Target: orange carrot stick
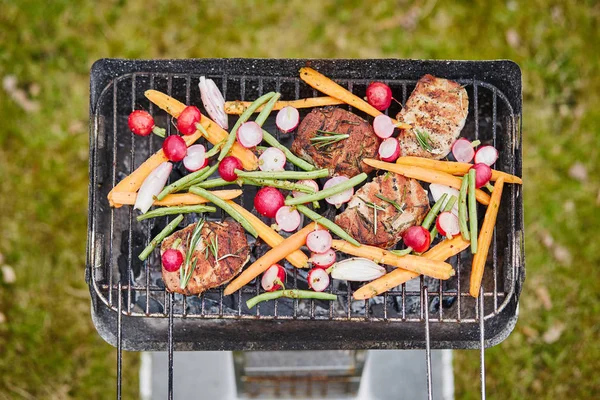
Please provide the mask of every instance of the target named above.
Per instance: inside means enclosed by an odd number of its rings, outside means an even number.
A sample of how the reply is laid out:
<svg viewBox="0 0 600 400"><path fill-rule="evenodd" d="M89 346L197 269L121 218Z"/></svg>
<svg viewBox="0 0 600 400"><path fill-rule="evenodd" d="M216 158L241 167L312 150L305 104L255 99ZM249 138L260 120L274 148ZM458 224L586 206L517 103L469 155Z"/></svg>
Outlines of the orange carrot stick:
<svg viewBox="0 0 600 400"><path fill-rule="evenodd" d="M202 197L192 193L183 193L179 194L171 194L167 196L162 200L153 202L153 206L173 206L194 205L207 203L209 201ZM137 192L114 192L112 195L112 199L116 208L120 207L123 205L134 205L137 196ZM213 191L212 193L221 198L227 200L235 199L242 194L242 190L223 190L219 191Z"/></svg>
<svg viewBox="0 0 600 400"><path fill-rule="evenodd" d="M298 108L308 108L344 104L344 102L338 99L327 96L325 97L318 97L287 101L277 101L274 105L273 110L280 110L287 106ZM242 101L226 101L224 107L225 113L229 114L240 115L249 107L252 102ZM255 112L260 112L265 106L261 106Z"/></svg>

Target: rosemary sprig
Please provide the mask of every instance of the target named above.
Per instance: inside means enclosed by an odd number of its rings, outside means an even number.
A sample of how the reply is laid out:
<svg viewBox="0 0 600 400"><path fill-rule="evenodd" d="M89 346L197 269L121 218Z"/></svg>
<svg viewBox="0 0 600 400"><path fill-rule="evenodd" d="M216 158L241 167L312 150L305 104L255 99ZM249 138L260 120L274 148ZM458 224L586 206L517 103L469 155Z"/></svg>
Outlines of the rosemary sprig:
<svg viewBox="0 0 600 400"><path fill-rule="evenodd" d="M190 265L192 257L199 241L200 241L201 237L201 230L206 220L202 219L196 225L190 238L188 234L187 249L183 268L180 269L180 288L185 289L195 269L197 263L197 259L198 258L194 259L193 265Z"/></svg>
<svg viewBox="0 0 600 400"><path fill-rule="evenodd" d="M432 152L433 148L431 145L431 143L429 135L427 132L414 129L415 136L420 146L425 150L429 152Z"/></svg>
<svg viewBox="0 0 600 400"><path fill-rule="evenodd" d="M390 204L396 208L400 213L403 213L405 204L400 205L395 201L384 196L380 194L375 194L376 197Z"/></svg>
<svg viewBox="0 0 600 400"><path fill-rule="evenodd" d="M379 210L383 211L386 209L372 202L366 200L360 197L358 198L363 201L367 207L373 208L374 212L374 233L376 236L377 232L377 211Z"/></svg>
<svg viewBox="0 0 600 400"><path fill-rule="evenodd" d="M311 142L319 142L314 146L319 149L330 145L346 139L349 137L349 134L339 134L335 132L331 132L322 130L316 130L323 135L318 135L310 139Z"/></svg>

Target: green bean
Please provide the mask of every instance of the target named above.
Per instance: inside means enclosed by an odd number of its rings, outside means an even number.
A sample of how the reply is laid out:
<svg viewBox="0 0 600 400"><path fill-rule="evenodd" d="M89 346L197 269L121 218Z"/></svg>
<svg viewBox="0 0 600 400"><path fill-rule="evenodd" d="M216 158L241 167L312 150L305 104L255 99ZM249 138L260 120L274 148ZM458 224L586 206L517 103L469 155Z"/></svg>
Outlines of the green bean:
<svg viewBox="0 0 600 400"><path fill-rule="evenodd" d="M468 175L465 175L462 180L458 201L459 201L458 208L458 212L460 231L462 236L464 240L469 241L470 237L468 228L467 223L467 197L468 179Z"/></svg>
<svg viewBox="0 0 600 400"><path fill-rule="evenodd" d="M289 206L294 205L307 203L309 202L321 200L339 193L354 187L368 178L366 173L361 173L346 181L309 195L293 198L286 200L285 204Z"/></svg>
<svg viewBox="0 0 600 400"><path fill-rule="evenodd" d="M200 176L199 176L192 181L186 184L183 188L184 189L188 189L192 186L194 186L202 182L203 182L213 174L218 168L218 163L217 163L212 166Z"/></svg>
<svg viewBox="0 0 600 400"><path fill-rule="evenodd" d="M175 192L185 189L186 185L202 175L209 170L208 166L189 174L185 176L165 187L163 189L160 193L156 196L157 200L161 200L169 194Z"/></svg>
<svg viewBox="0 0 600 400"><path fill-rule="evenodd" d="M468 192L469 212L470 232L471 250L472 254L477 254L478 227L477 212L476 187L476 173L475 169L470 169L468 175Z"/></svg>
<svg viewBox="0 0 600 400"><path fill-rule="evenodd" d="M407 247L407 248L400 250L391 250L390 252L394 254L399 256L403 256L411 253L414 250L410 247Z"/></svg>
<svg viewBox="0 0 600 400"><path fill-rule="evenodd" d="M309 186L288 181L283 180L261 179L241 178L243 183L244 184L256 186L266 186L278 188L286 190L299 191L305 193L315 193L314 189Z"/></svg>
<svg viewBox="0 0 600 400"><path fill-rule="evenodd" d="M137 221L169 215L178 214L195 213L212 212L216 212L216 208L211 206L201 205L190 205L192 206L168 207L164 207L158 208L141 215L137 217Z"/></svg>
<svg viewBox="0 0 600 400"><path fill-rule="evenodd" d="M444 206L443 212L450 212L452 209L457 200L457 196L452 195L446 203L445 208ZM437 228L434 224L434 226L430 233L431 240L433 241L437 235L438 231L437 232Z"/></svg>
<svg viewBox="0 0 600 400"><path fill-rule="evenodd" d="M183 219L183 215L181 214L172 221L155 237L151 241L142 252L138 257L142 261L146 260L158 244L164 240L168 235L172 233Z"/></svg>
<svg viewBox="0 0 600 400"><path fill-rule="evenodd" d="M246 122L255 111L259 107L269 100L269 99L276 94L274 92L270 92L260 97L251 104L240 116L230 132L226 142L222 148L217 161L221 161L227 154L231 149L235 141L237 129L245 122Z"/></svg>
<svg viewBox="0 0 600 400"><path fill-rule="evenodd" d="M358 248L362 245L357 241L338 225L326 218L311 210L307 207L303 205L299 204L296 206L297 210L306 216L310 219L327 228L337 235L341 238L347 241Z"/></svg>
<svg viewBox="0 0 600 400"><path fill-rule="evenodd" d="M245 217L236 210L224 200L204 189L194 186L190 188L190 192L198 195L203 197L219 207L228 214L235 220L241 224L246 230L255 237L259 236L256 230Z"/></svg>
<svg viewBox="0 0 600 400"><path fill-rule="evenodd" d="M235 181L233 182L225 181L224 179L220 178L213 178L215 179L208 180L195 184L194 186L202 188L212 188L236 183Z"/></svg>
<svg viewBox="0 0 600 400"><path fill-rule="evenodd" d="M311 179L324 178L329 176L329 169L322 169L311 171L246 171L235 169L234 171L239 177L255 179L275 179L284 180L291 179L298 180Z"/></svg>
<svg viewBox="0 0 600 400"><path fill-rule="evenodd" d="M424 229L429 230L429 229L435 220L447 196L447 193L444 193L438 200L430 210L424 219L421 225Z"/></svg>
<svg viewBox="0 0 600 400"><path fill-rule="evenodd" d="M268 118L272 111L275 104L279 99L282 95L279 93L275 93L265 105L255 120L255 121L258 125L262 127L266 120Z"/></svg>
<svg viewBox="0 0 600 400"><path fill-rule="evenodd" d="M286 156L286 160L297 166L299 168L305 171L313 171L317 168L315 166L300 158L293 153L285 146L278 142L276 138L270 134L270 133L263 129L263 140L271 146L277 148L283 152Z"/></svg>
<svg viewBox="0 0 600 400"><path fill-rule="evenodd" d="M221 148L225 143L225 140L221 140L223 141L219 142L216 144L209 150L205 153L205 158L210 158L217 154Z"/></svg>
<svg viewBox="0 0 600 400"><path fill-rule="evenodd" d="M266 292L247 300L246 305L250 309L259 303L265 301L277 299L283 297L295 299L313 299L326 300L333 301L337 299L336 295L329 293L310 291L306 290L292 289L282 290L270 292Z"/></svg>

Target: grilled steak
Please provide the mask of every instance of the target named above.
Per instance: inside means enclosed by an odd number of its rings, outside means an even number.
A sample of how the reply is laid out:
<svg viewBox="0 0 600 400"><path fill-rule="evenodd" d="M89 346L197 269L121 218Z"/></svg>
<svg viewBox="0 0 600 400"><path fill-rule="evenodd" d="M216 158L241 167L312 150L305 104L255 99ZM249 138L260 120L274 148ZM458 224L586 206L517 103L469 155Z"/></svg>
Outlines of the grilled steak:
<svg viewBox="0 0 600 400"><path fill-rule="evenodd" d="M414 90L408 99L405 106L397 116L398 120L411 124L412 128L401 132L398 138L401 146L401 156L414 156L437 159L443 159L451 150L451 146L459 136L467 118L468 110L468 96L466 90L454 81L435 77L427 74L419 80ZM431 149L427 150L417 141L416 133L424 133L429 135L429 142Z"/></svg>
<svg viewBox="0 0 600 400"><path fill-rule="evenodd" d="M335 218L335 222L361 243L386 248L394 246L401 238L402 233L411 226L421 223L429 209L429 202L426 192L416 180L406 178L401 175L390 173L378 176L359 189L348 204L346 210ZM374 209L365 202L372 203L385 209L377 211L377 228L375 234L374 223ZM404 211L399 211L395 206L375 195L382 196L397 203Z"/></svg>
<svg viewBox="0 0 600 400"><path fill-rule="evenodd" d="M168 291L187 295L198 294L227 282L238 274L250 256L250 249L248 245L244 229L238 222L229 219L222 222L205 222L201 232L202 238L192 256L192 264L197 259L197 264L185 290L180 288L180 271L169 272L162 268L162 276ZM185 228L172 234L163 241L161 247L161 255L170 248L177 239L181 239L181 243L177 248L185 255L187 250L188 236L191 236L196 224L191 224ZM205 249L213 240L218 242L217 261L210 250ZM223 257L230 254L234 256Z"/></svg>
<svg viewBox="0 0 600 400"><path fill-rule="evenodd" d="M376 157L380 141L373 131L371 124L354 114L338 107L326 107L322 108L316 108L303 119L299 127L291 149L295 154L320 168L328 168L331 175L341 175L352 177L362 172L369 172L373 169L362 162L362 158ZM317 135L324 135L317 130L351 135L348 138L333 144L318 148L309 140Z"/></svg>

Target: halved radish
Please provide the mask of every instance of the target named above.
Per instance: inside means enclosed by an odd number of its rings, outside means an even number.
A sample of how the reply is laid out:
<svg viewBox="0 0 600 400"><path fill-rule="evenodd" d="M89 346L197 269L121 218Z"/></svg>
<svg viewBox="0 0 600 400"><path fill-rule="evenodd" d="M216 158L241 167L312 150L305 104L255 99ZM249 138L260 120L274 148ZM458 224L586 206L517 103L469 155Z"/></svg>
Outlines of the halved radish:
<svg viewBox="0 0 600 400"><path fill-rule="evenodd" d="M317 230L308 234L306 242L308 249L312 252L320 254L327 252L331 248L332 242L332 237L330 233L326 230Z"/></svg>
<svg viewBox="0 0 600 400"><path fill-rule="evenodd" d="M263 275L261 279L261 285L264 290L268 292L274 291L282 288L281 283L285 282L286 278L286 274L285 270L280 264L274 264L268 268Z"/></svg>
<svg viewBox="0 0 600 400"><path fill-rule="evenodd" d="M393 137L389 137L382 142L379 147L379 155L381 160L387 162L395 162L398 158L400 154L400 147L399 143L397 139Z"/></svg>
<svg viewBox="0 0 600 400"><path fill-rule="evenodd" d="M464 162L468 163L472 161L475 154L472 144L468 139L462 138L458 138L460 139L456 140L452 147L452 152L455 158L459 162Z"/></svg>
<svg viewBox="0 0 600 400"><path fill-rule="evenodd" d="M457 216L451 212L443 212L438 215L436 222L436 226L438 231L444 236L454 236L460 233L459 221Z"/></svg>
<svg viewBox="0 0 600 400"><path fill-rule="evenodd" d="M299 227L301 220L300 213L296 209L289 206L283 206L277 210L275 218L278 225L280 229L286 232L293 232Z"/></svg>
<svg viewBox="0 0 600 400"><path fill-rule="evenodd" d="M313 188L315 192L319 192L319 187L317 182L313 180L301 180L296 183L308 186L309 186ZM292 193L293 197L300 197L308 194L306 193L297 191L293 191Z"/></svg>
<svg viewBox="0 0 600 400"><path fill-rule="evenodd" d="M485 145L480 147L476 152L474 158L474 162L477 164L482 163L487 165L491 167L497 160L499 155L498 151L493 146L489 145Z"/></svg>
<svg viewBox="0 0 600 400"><path fill-rule="evenodd" d="M238 129L236 133L237 140L243 147L247 148L251 148L257 146L262 141L263 137L262 129L260 125L253 121L249 121L242 124Z"/></svg>
<svg viewBox="0 0 600 400"><path fill-rule="evenodd" d="M292 131L298 126L300 118L298 110L295 108L290 106L286 106L279 111L276 117L276 125L283 133L287 133Z"/></svg>
<svg viewBox="0 0 600 400"><path fill-rule="evenodd" d="M200 144L196 144L189 147L188 148L186 157L184 157L183 162L184 167L189 171L193 172L198 170L202 168L205 164L206 160L205 156L206 150L204 146Z"/></svg>
<svg viewBox="0 0 600 400"><path fill-rule="evenodd" d="M280 150L274 147L270 147L263 151L259 158L259 167L261 171L283 171L285 167L286 157L284 153Z"/></svg>
<svg viewBox="0 0 600 400"><path fill-rule="evenodd" d="M433 183L429 185L429 191L431 192L434 202L436 202L441 198L443 194L447 194L446 199L442 205L442 210L450 198L454 195L458 200L459 191L446 185ZM458 216L458 202L456 202L451 212Z"/></svg>
<svg viewBox="0 0 600 400"><path fill-rule="evenodd" d="M384 139L391 137L394 131L395 127L393 122L391 118L384 114L376 116L373 122L373 128L376 135L381 138Z"/></svg>
<svg viewBox="0 0 600 400"><path fill-rule="evenodd" d="M325 198L326 202L335 206L338 207L342 204L350 201L354 193L354 188L350 188L342 192L334 195L330 197ZM349 180L349 178L342 176L335 176L324 183L323 189L327 189L333 186L335 186Z"/></svg>
<svg viewBox="0 0 600 400"><path fill-rule="evenodd" d="M476 184L475 182L476 189L486 185L490 180L492 175L491 168L486 164L483 163L473 164L472 170L473 168L476 172Z"/></svg>
<svg viewBox="0 0 600 400"><path fill-rule="evenodd" d="M309 287L313 290L317 292L321 292L325 290L329 286L330 280L329 276L325 269L319 268L314 268L309 271L307 279Z"/></svg>
<svg viewBox="0 0 600 400"><path fill-rule="evenodd" d="M321 254L317 253L311 253L311 256L309 260L315 267L320 268L327 268L336 262L336 254L333 249L329 249L329 250Z"/></svg>

